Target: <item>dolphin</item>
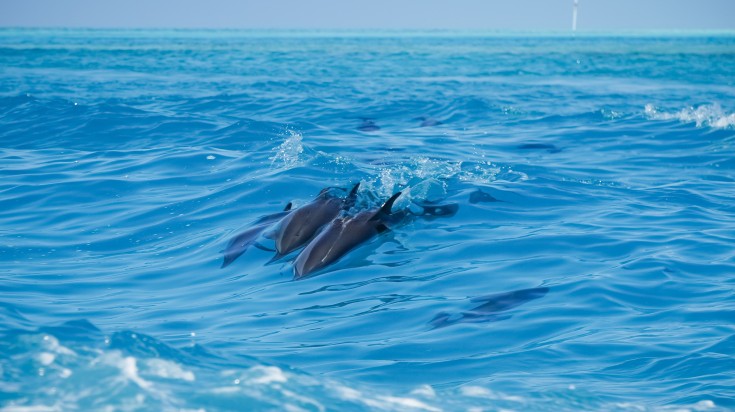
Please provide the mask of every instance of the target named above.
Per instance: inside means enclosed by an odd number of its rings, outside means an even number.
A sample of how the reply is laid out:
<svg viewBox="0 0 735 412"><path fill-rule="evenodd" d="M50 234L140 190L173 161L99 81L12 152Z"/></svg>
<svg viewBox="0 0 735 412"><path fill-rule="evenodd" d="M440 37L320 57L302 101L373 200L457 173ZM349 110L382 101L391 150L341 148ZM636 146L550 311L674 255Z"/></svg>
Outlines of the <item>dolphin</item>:
<svg viewBox="0 0 735 412"><path fill-rule="evenodd" d="M380 130L380 127L376 124L374 120L369 118L362 118L362 123L357 128L357 130L365 132L371 132Z"/></svg>
<svg viewBox="0 0 735 412"><path fill-rule="evenodd" d="M499 313L511 309L529 301L543 297L549 291L549 287L539 287L474 298L470 301L475 302L483 302L482 304L468 311L453 315L446 312L442 312L436 315L430 322L434 329L440 328L460 323L476 323L497 321L507 319L511 317L510 315L499 315Z"/></svg>
<svg viewBox="0 0 735 412"><path fill-rule="evenodd" d="M280 226L274 236L277 254L275 260L297 249L307 243L325 225L335 218L343 210L347 210L354 205L360 183L357 183L345 198L339 198L330 193L330 188L323 189L313 201L297 209L288 215L281 221Z"/></svg>
<svg viewBox="0 0 735 412"><path fill-rule="evenodd" d="M221 268L225 268L246 251L250 245L253 245L260 234L275 222L291 212L292 204L290 201L282 212L272 214L262 217L255 221L253 226L232 238L228 243L224 251L224 259Z"/></svg>
<svg viewBox="0 0 735 412"><path fill-rule="evenodd" d="M340 217L334 220L299 253L294 264L294 271L295 279L300 279L338 260L348 252L362 243L389 229L385 224L386 219L390 216L393 203L402 194L398 191L378 209L373 209L360 212L353 216Z"/></svg>

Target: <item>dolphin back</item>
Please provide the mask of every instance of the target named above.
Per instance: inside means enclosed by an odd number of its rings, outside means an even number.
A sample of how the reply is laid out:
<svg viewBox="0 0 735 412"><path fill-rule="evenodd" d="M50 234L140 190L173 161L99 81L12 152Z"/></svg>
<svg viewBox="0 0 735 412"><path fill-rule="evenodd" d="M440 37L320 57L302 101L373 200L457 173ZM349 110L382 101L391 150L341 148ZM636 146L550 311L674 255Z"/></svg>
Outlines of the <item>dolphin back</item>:
<svg viewBox="0 0 735 412"><path fill-rule="evenodd" d="M484 302L483 304L468 311L452 314L445 312L441 312L434 317L429 323L435 329L453 325L460 323L477 323L492 322L509 319L511 315L501 313L533 300L540 298L546 295L549 291L549 287L539 287L479 297L471 299L472 302Z"/></svg>

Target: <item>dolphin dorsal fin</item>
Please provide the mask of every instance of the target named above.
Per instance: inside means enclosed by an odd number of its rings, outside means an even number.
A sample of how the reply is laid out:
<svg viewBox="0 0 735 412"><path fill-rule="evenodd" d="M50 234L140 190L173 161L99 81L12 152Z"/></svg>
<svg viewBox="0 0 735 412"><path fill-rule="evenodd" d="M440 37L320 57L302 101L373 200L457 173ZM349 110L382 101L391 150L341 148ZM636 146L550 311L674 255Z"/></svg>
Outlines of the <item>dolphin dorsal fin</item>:
<svg viewBox="0 0 735 412"><path fill-rule="evenodd" d="M283 210L284 211L290 211L292 207L292 202L288 202L288 203Z"/></svg>
<svg viewBox="0 0 735 412"><path fill-rule="evenodd" d="M395 200L403 193L399 191L389 198L383 205L380 209L370 220L377 220L382 216L391 214L391 209L395 201Z"/></svg>
<svg viewBox="0 0 735 412"><path fill-rule="evenodd" d="M360 182L358 182L352 189L349 194L348 197L353 199L356 198L358 189L360 185Z"/></svg>
<svg viewBox="0 0 735 412"><path fill-rule="evenodd" d="M359 181L351 190L347 197L344 200L342 209L345 210L349 210L355 205L357 196L357 192L360 185Z"/></svg>

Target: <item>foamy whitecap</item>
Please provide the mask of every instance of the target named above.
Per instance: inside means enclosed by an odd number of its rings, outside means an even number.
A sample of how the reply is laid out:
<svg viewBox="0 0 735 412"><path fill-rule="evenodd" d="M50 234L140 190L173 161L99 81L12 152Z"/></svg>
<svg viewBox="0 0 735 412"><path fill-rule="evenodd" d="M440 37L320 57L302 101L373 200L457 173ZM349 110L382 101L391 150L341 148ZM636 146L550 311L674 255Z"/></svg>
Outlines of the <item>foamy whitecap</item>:
<svg viewBox="0 0 735 412"><path fill-rule="evenodd" d="M665 112L660 110L651 104L646 104L644 109L646 116L654 120L677 120L687 123L695 123L697 127L703 127L724 128L735 127L735 113L726 113L719 104L715 104L701 105L697 107L692 106L682 109L677 112Z"/></svg>
<svg viewBox="0 0 735 412"><path fill-rule="evenodd" d="M123 358L118 363L118 367L120 368L123 375L126 379L131 381L135 383L142 388L147 389L151 387L152 383L140 377L138 373L137 362L136 358L130 356Z"/></svg>
<svg viewBox="0 0 735 412"><path fill-rule="evenodd" d="M46 349L58 355L75 356L76 354L75 352L67 348L59 343L58 339L51 335L43 335L43 342Z"/></svg>
<svg viewBox="0 0 735 412"><path fill-rule="evenodd" d="M255 366L250 368L249 372L257 375L250 379L250 382L256 384L284 383L288 380L285 374L280 368L272 366Z"/></svg>
<svg viewBox="0 0 735 412"><path fill-rule="evenodd" d="M352 388L347 387L336 383L333 387L339 397L345 400L361 403L373 409L384 410L422 410L434 412L442 411L441 409L430 405L414 398L389 395L378 395L374 397Z"/></svg>
<svg viewBox="0 0 735 412"><path fill-rule="evenodd" d="M436 397L436 393L432 386L428 385L423 385L411 391L412 396L413 395L421 396L429 398L434 398Z"/></svg>
<svg viewBox="0 0 735 412"><path fill-rule="evenodd" d="M178 364L167 360L154 358L147 361L148 372L155 375L163 378L176 379L192 382L195 381L195 376L193 372L185 370Z"/></svg>
<svg viewBox="0 0 735 412"><path fill-rule="evenodd" d="M499 400L515 402L522 402L525 400L519 396L506 395L501 393L497 393L490 390L486 388L477 386L470 385L461 387L460 392L461 394L469 397L484 398L494 400Z"/></svg>
<svg viewBox="0 0 735 412"><path fill-rule="evenodd" d="M112 351L103 354L100 358L92 361L91 364L95 365L98 361L104 364L112 366L118 369L121 373L122 380L129 381L134 383L143 389L148 389L152 388L152 383L144 379L139 375L139 371L137 365L137 358L130 356L124 356L120 351Z"/></svg>
<svg viewBox="0 0 735 412"><path fill-rule="evenodd" d="M53 363L56 357L57 356L53 354L48 352L43 352L38 355L38 359L41 364L45 366L47 366Z"/></svg>

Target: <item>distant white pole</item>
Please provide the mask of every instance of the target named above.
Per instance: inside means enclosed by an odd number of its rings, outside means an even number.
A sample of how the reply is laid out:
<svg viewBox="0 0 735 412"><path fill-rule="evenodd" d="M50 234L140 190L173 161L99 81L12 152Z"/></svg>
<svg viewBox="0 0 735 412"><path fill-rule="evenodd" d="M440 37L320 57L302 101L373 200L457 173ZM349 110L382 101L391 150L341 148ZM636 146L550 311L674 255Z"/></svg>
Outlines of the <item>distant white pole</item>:
<svg viewBox="0 0 735 412"><path fill-rule="evenodd" d="M572 30L576 32L577 20L578 0L574 0L573 5L573 13Z"/></svg>

